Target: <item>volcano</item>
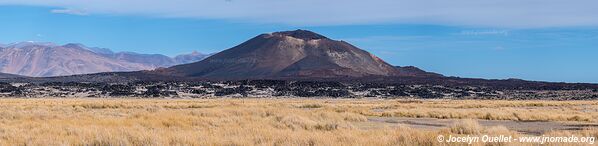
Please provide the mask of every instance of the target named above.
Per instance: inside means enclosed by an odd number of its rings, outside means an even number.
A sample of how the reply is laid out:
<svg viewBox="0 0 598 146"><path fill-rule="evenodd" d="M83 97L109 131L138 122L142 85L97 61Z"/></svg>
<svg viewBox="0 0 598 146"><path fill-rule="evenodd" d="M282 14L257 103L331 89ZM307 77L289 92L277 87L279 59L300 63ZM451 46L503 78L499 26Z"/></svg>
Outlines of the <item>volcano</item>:
<svg viewBox="0 0 598 146"><path fill-rule="evenodd" d="M201 61L193 63L180 65L155 71L161 74L188 77L192 77L214 79L253 79L276 78L333 78L383 76L441 76L437 74L430 73L411 67L402 68L393 66L372 54L356 47L344 41L337 41L316 33L306 30L296 30L261 34L239 45L216 54Z"/></svg>

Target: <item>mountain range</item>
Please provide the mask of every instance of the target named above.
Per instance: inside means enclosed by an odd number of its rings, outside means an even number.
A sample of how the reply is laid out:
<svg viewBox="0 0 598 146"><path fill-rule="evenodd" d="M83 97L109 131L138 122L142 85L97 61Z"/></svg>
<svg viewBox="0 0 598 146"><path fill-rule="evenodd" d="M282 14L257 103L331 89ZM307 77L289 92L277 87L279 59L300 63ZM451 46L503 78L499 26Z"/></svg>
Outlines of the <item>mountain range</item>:
<svg viewBox="0 0 598 146"><path fill-rule="evenodd" d="M113 52L109 49L94 47L88 47L81 44L71 43L63 45L58 45L53 43L41 42L21 42L4 45L0 45L0 72L4 73L35 77L65 76L70 75L106 72L135 71L144 70L150 70L161 67L167 67L175 65L189 63L201 60L210 55L196 52L189 54L185 54L174 57L170 57L159 54L143 54L131 52Z"/></svg>

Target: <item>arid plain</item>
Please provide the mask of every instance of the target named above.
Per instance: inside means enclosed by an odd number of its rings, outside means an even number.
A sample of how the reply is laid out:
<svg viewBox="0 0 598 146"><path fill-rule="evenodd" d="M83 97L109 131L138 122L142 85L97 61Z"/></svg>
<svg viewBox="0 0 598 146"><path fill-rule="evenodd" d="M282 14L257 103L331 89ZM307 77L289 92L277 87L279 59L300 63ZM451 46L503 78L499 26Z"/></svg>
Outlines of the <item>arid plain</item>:
<svg viewBox="0 0 598 146"><path fill-rule="evenodd" d="M28 99L4 98L0 100L0 145L461 145L465 143L442 143L437 140L438 135L501 135L520 136L529 135L598 137L598 101L516 101L494 100L393 100L371 99L287 99L283 98L241 99L178 99L58 98ZM478 142L473 145L538 145L535 143L484 143ZM566 143L563 145L579 145L579 143ZM555 145L564 143L544 143Z"/></svg>

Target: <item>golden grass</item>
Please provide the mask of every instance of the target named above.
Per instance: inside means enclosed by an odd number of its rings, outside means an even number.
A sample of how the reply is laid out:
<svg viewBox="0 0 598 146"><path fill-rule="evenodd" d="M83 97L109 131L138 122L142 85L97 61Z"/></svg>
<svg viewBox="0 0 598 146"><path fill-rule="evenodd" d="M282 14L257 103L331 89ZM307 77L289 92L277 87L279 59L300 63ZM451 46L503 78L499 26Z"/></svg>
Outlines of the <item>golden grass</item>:
<svg viewBox="0 0 598 146"><path fill-rule="evenodd" d="M393 100L389 101L369 102L356 102L355 106L346 105L343 107L336 106L337 109L360 113L364 115L371 116L406 117L423 118L421 117L446 119L475 119L498 120L529 121L571 121L598 122L598 101L538 101L534 100L518 101L490 100L398 100Z"/></svg>
<svg viewBox="0 0 598 146"><path fill-rule="evenodd" d="M440 118L530 120L565 121L598 121L598 101L472 101L432 100L342 100L266 99L206 99L202 100L172 99L0 99L0 145L444 145L436 141L438 134L505 134L514 135L518 134L503 127L483 127L473 120L466 120L443 130L422 130L401 126L377 128L362 128L355 123L368 122L367 116L425 117ZM561 134L598 135L595 130L571 132L556 131L548 134L557 135Z"/></svg>

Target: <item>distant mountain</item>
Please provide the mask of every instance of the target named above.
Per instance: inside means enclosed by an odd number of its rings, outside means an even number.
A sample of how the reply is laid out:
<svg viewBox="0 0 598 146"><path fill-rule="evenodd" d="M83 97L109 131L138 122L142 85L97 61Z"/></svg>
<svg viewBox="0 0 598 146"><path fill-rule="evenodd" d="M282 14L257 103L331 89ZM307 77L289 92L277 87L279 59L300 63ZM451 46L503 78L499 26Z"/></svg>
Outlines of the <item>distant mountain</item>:
<svg viewBox="0 0 598 146"><path fill-rule="evenodd" d="M15 78L22 77L22 76L10 74L2 73L0 73L0 79L13 78Z"/></svg>
<svg viewBox="0 0 598 146"><path fill-rule="evenodd" d="M141 54L130 52L121 52L113 53L110 49L91 47L87 47L81 44L77 44L73 43L60 46L53 43L33 42L20 42L6 45L0 48L0 72L28 76L38 77L59 76L105 72L133 71L154 69L160 67L167 67L179 64L190 63L189 61L199 61L208 55L198 55L195 53L198 57L182 62L164 55L156 54Z"/></svg>
<svg viewBox="0 0 598 146"><path fill-rule="evenodd" d="M87 47L81 44L68 44L64 46L79 47L85 49L106 57L124 61L143 64L149 65L154 68L161 67L169 67L174 65L185 64L199 61L208 57L211 54L204 54L194 51L192 53L179 55L173 58L160 54L143 54L132 52L118 52L116 53L111 50L106 48L92 47Z"/></svg>
<svg viewBox="0 0 598 146"><path fill-rule="evenodd" d="M179 55L173 58L176 63L177 61L177 64L186 64L196 62L200 60L202 60L208 57L213 54L203 54L196 51L193 52L189 54L185 54Z"/></svg>
<svg viewBox="0 0 598 146"><path fill-rule="evenodd" d="M58 46L57 44L50 42L39 42L29 41L25 41L27 42L22 42L12 43L5 46L4 48L20 48L30 46L36 45L37 46L42 46L53 47Z"/></svg>
<svg viewBox="0 0 598 146"><path fill-rule="evenodd" d="M158 54L142 54L131 52L120 52L118 53L117 53L106 55L107 57L119 60L124 61L135 63L151 65L153 67L151 68L164 67L168 67L170 66L180 64L174 60L174 59L164 55Z"/></svg>
<svg viewBox="0 0 598 146"><path fill-rule="evenodd" d="M410 76L431 77L440 77L444 75L442 75L437 73L429 72L425 71L414 66L406 66L404 67L396 66L397 70L402 74L406 76Z"/></svg>
<svg viewBox="0 0 598 146"><path fill-rule="evenodd" d="M201 61L194 63L175 66L167 69L156 71L163 74L170 75L215 79L249 79L272 78L327 78L350 77L387 76L429 76L438 74L432 74L413 68L397 68L392 66L376 56L358 48L346 42L333 40L319 34L305 30L296 30L294 31L285 31L259 35L239 45L232 48L213 55Z"/></svg>

